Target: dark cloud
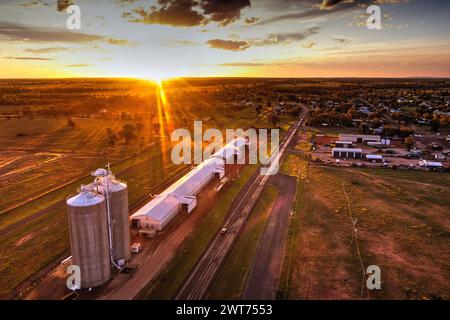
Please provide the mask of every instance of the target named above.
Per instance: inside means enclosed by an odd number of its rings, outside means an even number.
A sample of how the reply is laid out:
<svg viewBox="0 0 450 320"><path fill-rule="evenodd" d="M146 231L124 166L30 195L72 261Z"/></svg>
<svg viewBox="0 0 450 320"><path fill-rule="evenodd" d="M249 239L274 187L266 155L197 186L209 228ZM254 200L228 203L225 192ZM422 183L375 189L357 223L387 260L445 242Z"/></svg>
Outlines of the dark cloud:
<svg viewBox="0 0 450 320"><path fill-rule="evenodd" d="M323 0L320 6L323 9L325 9L333 7L339 3L343 1L344 0Z"/></svg>
<svg viewBox="0 0 450 320"><path fill-rule="evenodd" d="M159 8L152 6L148 11L141 7L135 9L131 12L125 12L122 16L131 22L149 24L154 24L169 25L179 27L189 27L202 24L204 20L204 16L192 8L197 5L197 2L192 0L159 0Z"/></svg>
<svg viewBox="0 0 450 320"><path fill-rule="evenodd" d="M201 7L203 10L203 14L208 16L211 21L219 22L219 25L224 26L229 24L239 19L240 18L241 10L245 8L250 6L250 0L202 0L201 3Z"/></svg>
<svg viewBox="0 0 450 320"><path fill-rule="evenodd" d="M8 56L10 57L3 57L4 59L17 60L25 60L44 61L55 60L51 58L37 57L23 57L17 56L19 57L12 56Z"/></svg>
<svg viewBox="0 0 450 320"><path fill-rule="evenodd" d="M227 40L217 39L214 39L207 41L207 43L210 47L224 50L235 51L241 51L245 50L250 47L249 43L246 41L239 41Z"/></svg>
<svg viewBox="0 0 450 320"><path fill-rule="evenodd" d="M137 23L169 25L177 27L190 27L197 26L211 22L216 22L221 26L227 25L239 19L241 15L241 10L250 6L250 0L162 0L158 0L156 5L147 9L140 7L134 9L130 12L124 12L121 16L129 21Z"/></svg>
<svg viewBox="0 0 450 320"><path fill-rule="evenodd" d="M69 6L74 4L74 1L72 0L57 0L57 11L60 12L65 11Z"/></svg>

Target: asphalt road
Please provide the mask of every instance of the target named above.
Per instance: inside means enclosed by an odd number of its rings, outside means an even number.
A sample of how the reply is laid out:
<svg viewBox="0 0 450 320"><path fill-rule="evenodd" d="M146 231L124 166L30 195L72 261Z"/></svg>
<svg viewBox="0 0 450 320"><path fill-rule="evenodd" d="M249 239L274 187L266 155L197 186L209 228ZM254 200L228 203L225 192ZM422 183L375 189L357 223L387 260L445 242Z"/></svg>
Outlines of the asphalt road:
<svg viewBox="0 0 450 320"><path fill-rule="evenodd" d="M281 191L271 211L263 233L258 245L252 267L243 292L241 298L245 300L268 300L275 299L277 292L284 254L285 244L288 233L289 221L294 202L297 182L296 178L279 173L270 179L270 183L275 185Z"/></svg>
<svg viewBox="0 0 450 320"><path fill-rule="evenodd" d="M218 233L212 241L180 289L176 297L177 300L198 300L204 298L214 279L245 225L251 212L265 187L270 176L258 174L255 178L249 180L241 193L236 199L222 227L228 230L226 234L222 234ZM273 156L278 159L278 163L280 163L286 149L300 126L303 122L303 117L291 127L288 133L280 144L279 152Z"/></svg>

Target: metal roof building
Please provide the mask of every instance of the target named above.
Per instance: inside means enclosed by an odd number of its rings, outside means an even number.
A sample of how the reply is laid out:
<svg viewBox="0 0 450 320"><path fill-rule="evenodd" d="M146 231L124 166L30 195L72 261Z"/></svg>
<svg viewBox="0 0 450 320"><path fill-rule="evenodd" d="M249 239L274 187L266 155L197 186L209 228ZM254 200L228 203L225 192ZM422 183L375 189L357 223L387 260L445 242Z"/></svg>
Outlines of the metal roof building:
<svg viewBox="0 0 450 320"><path fill-rule="evenodd" d="M132 225L142 228L152 228L157 230L161 230L183 209L189 213L197 206L196 195L210 182L215 178L223 179L225 172L224 166L227 159L241 154L241 146L245 146L246 139L239 138L234 140L219 150L210 158L204 161L169 187L163 192L157 196L131 216Z"/></svg>

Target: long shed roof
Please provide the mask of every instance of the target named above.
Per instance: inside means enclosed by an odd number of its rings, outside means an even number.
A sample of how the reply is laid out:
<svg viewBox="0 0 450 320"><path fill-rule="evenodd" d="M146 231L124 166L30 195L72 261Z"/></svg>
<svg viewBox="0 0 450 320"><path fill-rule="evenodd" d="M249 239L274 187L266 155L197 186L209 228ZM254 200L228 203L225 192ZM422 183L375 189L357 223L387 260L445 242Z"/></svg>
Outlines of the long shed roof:
<svg viewBox="0 0 450 320"><path fill-rule="evenodd" d="M159 221L163 221L173 210L177 210L179 205L186 202L185 197L194 195L194 193L199 187L203 185L206 180L211 178L216 173L220 173L224 171L224 164L225 162L221 155L227 155L231 148L237 155L239 151L235 144L240 144L243 142L239 138L234 140L219 150L210 158L204 161L197 166L170 186L160 194L145 205L132 215L131 218L138 218L142 216L148 216Z"/></svg>

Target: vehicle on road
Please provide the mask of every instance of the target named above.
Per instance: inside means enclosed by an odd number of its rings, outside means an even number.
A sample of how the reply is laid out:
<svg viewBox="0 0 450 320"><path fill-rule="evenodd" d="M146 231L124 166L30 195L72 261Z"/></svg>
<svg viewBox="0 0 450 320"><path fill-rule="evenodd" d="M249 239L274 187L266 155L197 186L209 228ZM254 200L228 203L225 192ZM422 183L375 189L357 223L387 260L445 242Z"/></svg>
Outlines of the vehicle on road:
<svg viewBox="0 0 450 320"><path fill-rule="evenodd" d="M142 248L141 243L140 243L136 242L138 243L133 243L133 245L131 247L131 252L136 254L140 252Z"/></svg>

